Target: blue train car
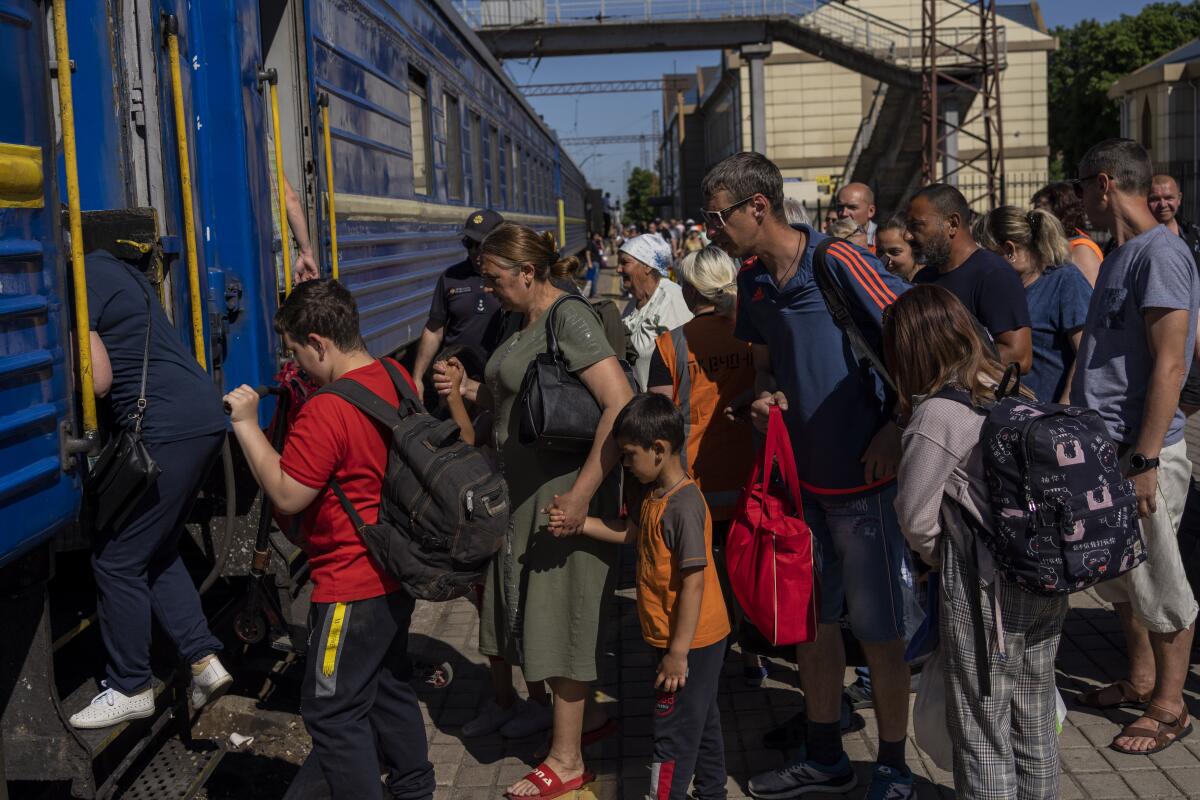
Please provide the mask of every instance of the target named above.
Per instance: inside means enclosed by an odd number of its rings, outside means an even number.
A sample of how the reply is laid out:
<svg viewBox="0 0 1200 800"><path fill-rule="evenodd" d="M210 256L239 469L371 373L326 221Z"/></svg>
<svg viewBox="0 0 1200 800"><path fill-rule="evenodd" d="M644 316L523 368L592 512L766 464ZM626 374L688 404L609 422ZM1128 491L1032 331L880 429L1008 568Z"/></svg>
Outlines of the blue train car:
<svg viewBox="0 0 1200 800"><path fill-rule="evenodd" d="M585 247L585 178L448 1L428 0L70 0L65 3L85 243L107 242L147 269L179 336L208 367L217 388L271 383L282 354L270 322L283 293L283 240L295 258L298 244L278 217L277 148L287 183L294 187L322 275L336 274L358 298L367 345L375 355L399 351L420 336L438 273L463 257L458 233L470 209L492 206L509 219L559 233L565 253ZM10 595L0 602L0 631L7 652L20 653L0 670L0 780L62 782L80 797L109 797L136 785L138 769L171 750L160 746L167 719L187 714L167 668L155 718L95 735L66 730L65 717L92 695L101 650L96 636L87 563L90 528L81 500L86 462L78 456L81 428L69 256L59 211L68 199L53 63L68 64L55 50L49 0L0 0L0 93L11 113L0 116L0 583ZM202 508L199 564L219 572L233 527L215 525L222 496L212 495ZM273 129L270 80L278 89L280 125ZM188 752L189 764L201 773L213 763ZM192 271L201 291L188 291Z"/></svg>

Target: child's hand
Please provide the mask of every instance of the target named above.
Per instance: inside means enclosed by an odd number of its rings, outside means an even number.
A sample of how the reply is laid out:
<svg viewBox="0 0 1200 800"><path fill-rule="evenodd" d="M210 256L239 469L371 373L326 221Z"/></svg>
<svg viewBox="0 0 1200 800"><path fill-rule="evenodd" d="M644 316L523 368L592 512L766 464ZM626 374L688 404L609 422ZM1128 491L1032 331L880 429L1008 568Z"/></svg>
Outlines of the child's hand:
<svg viewBox="0 0 1200 800"><path fill-rule="evenodd" d="M548 529L551 534L560 538L572 535L566 528L566 512L556 504L559 497L555 496L555 502L544 510L549 519Z"/></svg>
<svg viewBox="0 0 1200 800"><path fill-rule="evenodd" d="M656 689L670 693L677 692L685 686L688 671L686 655L676 655L668 651L659 664L654 685Z"/></svg>
<svg viewBox="0 0 1200 800"><path fill-rule="evenodd" d="M450 359L437 362L434 366L434 369L444 375L449 385L450 390L456 394L461 393L461 386L465 373L464 368L460 360L456 357L451 357Z"/></svg>

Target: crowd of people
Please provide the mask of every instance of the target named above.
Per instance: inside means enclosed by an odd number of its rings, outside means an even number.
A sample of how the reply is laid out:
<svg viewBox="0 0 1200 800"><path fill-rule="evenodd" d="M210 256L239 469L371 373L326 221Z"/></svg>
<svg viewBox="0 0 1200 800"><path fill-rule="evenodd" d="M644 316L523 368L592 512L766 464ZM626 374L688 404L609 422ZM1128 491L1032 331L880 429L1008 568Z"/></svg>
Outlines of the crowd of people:
<svg viewBox="0 0 1200 800"><path fill-rule="evenodd" d="M644 639L656 655L649 795L661 800L718 800L727 794L718 679L731 647L750 627L731 592L722 553L755 457L756 437L780 411L794 450L804 518L812 531L817 592L815 638L793 650L806 710L767 738L793 745L786 764L749 779L750 794L765 800L852 789L859 779L842 744L849 696L876 708L878 750L867 798L880 800L916 797L907 748L912 668L905 653L935 596L956 790L968 798L1054 798L1059 788L1054 667L1068 596L1033 594L996 565L973 537L994 527L980 429L1004 371L1014 364L1029 402L1068 404L1098 411L1136 493L1146 562L1097 589L1114 607L1126 635L1129 675L1079 696L1078 703L1097 709L1136 707L1142 716L1114 733L1112 748L1132 755L1161 752L1192 730L1183 692L1197 608L1176 541L1191 470L1183 437L1185 410L1200 407L1200 378L1186 381L1196 346L1200 237L1176 215L1181 193L1171 177L1153 175L1147 151L1130 140L1107 140L1083 156L1076 180L1043 188L1026 208L1005 206L977 215L957 188L940 183L919 189L899 216L879 223L869 186L844 185L821 232L784 193L781 171L760 153L736 153L713 167L703 181L702 221L669 219L622 231L613 242L626 305L617 323L571 294L590 295L609 259L604 239L592 240L584 261L560 252L554 238L483 209L468 216L461 235L466 257L440 276L411 370L365 351L353 295L335 280L305 280L280 305L274 325L296 365L318 386L351 379L394 407L410 390L485 452L507 483L511 513L506 540L478 588L479 650L490 660L491 688L462 736L546 737L535 766L506 796L551 799L591 782L584 749L620 730L593 699L606 623L611 619L621 544L635 546L638 615ZM264 495L283 513L298 515L314 584L301 713L333 797L430 798L435 781L406 649L414 600L369 552L342 504L351 503L367 526L378 520L389 446L378 425L336 394L316 393L300 410L279 454L259 427L258 393L244 385L225 396L234 435ZM145 321L151 322L151 382L142 429L166 468L160 494L97 546L100 623L110 660L107 688L71 722L95 728L149 713L149 620L158 617L193 670L195 706L221 694L230 682L175 547L197 480L215 456L224 425L216 398L163 388L203 379L157 312L141 309L145 280L103 252L87 259L97 389L120 407L137 406ZM595 399L600 416L590 448L578 452L523 444L520 402L527 368L552 342L562 362ZM866 341L878 345L878 362L866 358L817 285L818 256L835 275ZM848 696L843 627L860 647L866 663ZM768 664L743 647L744 681L761 684ZM979 636L1002 658L976 659ZM1106 249L1087 235L1088 224L1108 237ZM513 667L521 669L525 698L515 689Z"/></svg>

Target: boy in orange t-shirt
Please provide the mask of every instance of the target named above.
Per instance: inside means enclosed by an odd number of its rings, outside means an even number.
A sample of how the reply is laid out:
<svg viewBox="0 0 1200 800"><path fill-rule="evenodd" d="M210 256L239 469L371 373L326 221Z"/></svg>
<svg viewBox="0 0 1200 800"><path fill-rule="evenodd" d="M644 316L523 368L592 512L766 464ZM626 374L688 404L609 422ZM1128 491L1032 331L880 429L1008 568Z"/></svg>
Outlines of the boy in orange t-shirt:
<svg viewBox="0 0 1200 800"><path fill-rule="evenodd" d="M602 541L637 544L637 602L643 637L661 656L655 679L656 696L651 792L655 800L683 800L693 779L696 800L722 800L726 797L724 749L717 695L730 627L712 555L712 519L702 493L681 465L680 452L685 444L683 418L670 399L658 394L644 394L634 397L615 419L614 432L626 470L647 488L638 513L624 520L602 520L589 516L582 529L583 534ZM549 511L550 531L560 536L562 513L554 506Z"/></svg>

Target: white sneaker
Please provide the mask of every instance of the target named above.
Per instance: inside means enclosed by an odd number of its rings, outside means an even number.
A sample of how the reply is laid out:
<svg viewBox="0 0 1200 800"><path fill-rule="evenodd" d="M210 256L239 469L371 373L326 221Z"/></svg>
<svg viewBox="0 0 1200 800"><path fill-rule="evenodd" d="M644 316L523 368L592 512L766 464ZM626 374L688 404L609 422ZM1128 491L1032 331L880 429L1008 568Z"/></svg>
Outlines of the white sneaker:
<svg viewBox="0 0 1200 800"><path fill-rule="evenodd" d="M153 688L148 688L132 696L128 696L107 686L106 682L102 681L101 685L105 690L95 696L89 705L69 718L69 722L73 727L81 729L97 729L112 726L128 720L150 717L155 711Z"/></svg>
<svg viewBox="0 0 1200 800"><path fill-rule="evenodd" d="M198 709L224 695L232 684L233 679L215 655L210 658L202 671L198 675L194 673L189 692L191 703L194 709Z"/></svg>
<svg viewBox="0 0 1200 800"><path fill-rule="evenodd" d="M497 732L517 715L522 702L518 699L507 709L501 708L494 700L488 700L482 707L476 717L462 726L462 735L469 738L487 736Z"/></svg>
<svg viewBox="0 0 1200 800"><path fill-rule="evenodd" d="M500 732L503 737L510 739L522 739L550 729L553 725L553 712L551 707L532 700L521 703L514 717L500 728Z"/></svg>

